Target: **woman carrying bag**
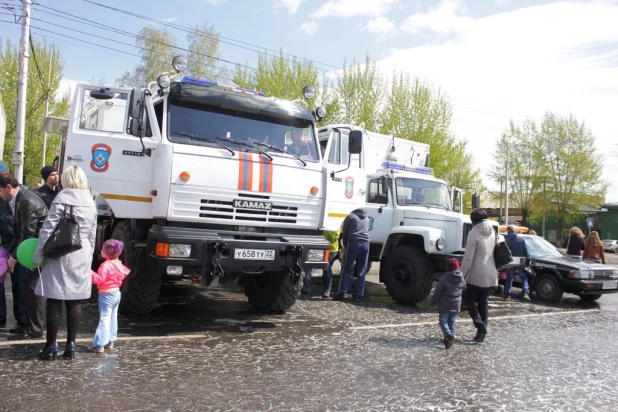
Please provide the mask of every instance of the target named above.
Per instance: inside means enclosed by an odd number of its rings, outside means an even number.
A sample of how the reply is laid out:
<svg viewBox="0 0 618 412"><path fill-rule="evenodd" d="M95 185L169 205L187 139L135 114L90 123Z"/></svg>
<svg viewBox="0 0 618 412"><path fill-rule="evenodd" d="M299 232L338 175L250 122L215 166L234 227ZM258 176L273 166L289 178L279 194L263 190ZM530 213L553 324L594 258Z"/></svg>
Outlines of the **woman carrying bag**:
<svg viewBox="0 0 618 412"><path fill-rule="evenodd" d="M483 209L475 209L470 215L473 226L468 235L464 256L461 268L467 286L463 294L463 298L477 331L474 342L483 342L487 333L488 317L488 303L489 297L496 289L498 285L498 280L496 264L494 258L494 249L498 243L496 234L491 224L487 219L487 212Z"/></svg>
<svg viewBox="0 0 618 412"><path fill-rule="evenodd" d="M36 294L47 298L47 337L44 349L38 355L39 359L45 360L54 359L58 354L57 334L61 320L62 301L65 302L67 317L67 337L64 354L64 359L73 359L75 351L75 340L81 315L81 301L91 297L91 266L95 240L97 212L95 204L89 191L87 179L82 169L77 166L71 166L63 172L61 179L64 188L56 197L51 205L48 216L39 234L37 249L34 256L34 261L37 265L42 266L40 279L35 290ZM73 224L66 224L67 217L74 216ZM67 248L66 241L79 244ZM49 257L65 253L58 257ZM58 252L64 247L64 252ZM72 239L68 234L73 234Z"/></svg>

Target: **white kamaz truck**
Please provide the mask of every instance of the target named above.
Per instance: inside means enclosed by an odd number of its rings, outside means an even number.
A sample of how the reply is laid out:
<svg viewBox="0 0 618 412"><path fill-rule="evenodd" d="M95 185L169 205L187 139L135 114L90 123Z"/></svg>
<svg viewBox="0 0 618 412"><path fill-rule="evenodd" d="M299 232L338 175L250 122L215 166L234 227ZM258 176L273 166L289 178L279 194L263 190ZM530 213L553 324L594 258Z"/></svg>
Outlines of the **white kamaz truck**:
<svg viewBox="0 0 618 412"><path fill-rule="evenodd" d="M370 262L380 262L380 281L384 283L390 296L399 303L414 304L425 300L430 293L436 273L444 271L447 257L453 256L461 258L465 250L467 235L472 226L469 217L462 214L462 190L448 187L445 181L433 177L428 165L429 145L362 130L352 125L331 125L319 128L320 145L325 148L325 157L331 170L340 169L344 160L346 166L362 175L362 171L367 171L366 180L354 182L365 197L365 205L370 221ZM348 135L354 131L362 131L363 151L358 155L348 155L342 145L343 140L340 136Z"/></svg>
<svg viewBox="0 0 618 412"><path fill-rule="evenodd" d="M282 311L294 304L302 286L301 271L326 267L329 247L320 230L337 228L347 213L365 202L363 197L348 195L347 180L326 179L326 167L319 149L315 124L325 113L321 107L312 112L302 100L298 103L264 96L258 92L187 77L172 81L186 66L186 59L175 58L173 71L162 75L146 89L125 89L81 84L77 86L68 126L61 150L60 169L75 164L85 171L97 203L99 217L95 251L109 238L121 239L125 245L122 259L133 271L123 285L123 310L141 314L152 309L157 300L162 279L189 277L195 282L207 286L234 279L242 284L250 303L258 308ZM363 142L353 136L346 149L358 156ZM313 88L307 86L303 92L307 100L315 93Z"/></svg>

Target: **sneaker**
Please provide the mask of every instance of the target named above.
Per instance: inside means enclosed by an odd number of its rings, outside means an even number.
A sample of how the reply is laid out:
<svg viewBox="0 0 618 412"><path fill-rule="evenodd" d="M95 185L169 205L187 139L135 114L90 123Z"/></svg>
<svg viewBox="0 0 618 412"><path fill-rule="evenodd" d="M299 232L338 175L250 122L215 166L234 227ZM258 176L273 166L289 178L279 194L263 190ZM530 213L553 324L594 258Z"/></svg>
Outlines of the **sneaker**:
<svg viewBox="0 0 618 412"><path fill-rule="evenodd" d="M334 294L333 299L336 300L342 301L350 299L352 297L351 294L345 293L339 293L335 295Z"/></svg>
<svg viewBox="0 0 618 412"><path fill-rule="evenodd" d="M531 299L528 293L524 293L523 296L522 295L523 300L527 301L531 301Z"/></svg>
<svg viewBox="0 0 618 412"><path fill-rule="evenodd" d="M111 341L107 343L104 347L104 348L109 350L114 348L114 341Z"/></svg>
<svg viewBox="0 0 618 412"><path fill-rule="evenodd" d="M330 296L330 292L331 294L330 290L326 290L326 292L325 290L322 296L324 298L329 298Z"/></svg>
<svg viewBox="0 0 618 412"><path fill-rule="evenodd" d="M511 295L509 294L505 294L504 296L504 300L509 301L511 300Z"/></svg>
<svg viewBox="0 0 618 412"><path fill-rule="evenodd" d="M310 292L307 290L301 290L301 294L306 296L309 295Z"/></svg>
<svg viewBox="0 0 618 412"><path fill-rule="evenodd" d="M362 303L363 301L363 297L358 295L356 295L353 297L353 301L357 303Z"/></svg>
<svg viewBox="0 0 618 412"><path fill-rule="evenodd" d="M90 345L87 347L87 351L89 352L96 353L104 353L104 347L96 347L92 345Z"/></svg>

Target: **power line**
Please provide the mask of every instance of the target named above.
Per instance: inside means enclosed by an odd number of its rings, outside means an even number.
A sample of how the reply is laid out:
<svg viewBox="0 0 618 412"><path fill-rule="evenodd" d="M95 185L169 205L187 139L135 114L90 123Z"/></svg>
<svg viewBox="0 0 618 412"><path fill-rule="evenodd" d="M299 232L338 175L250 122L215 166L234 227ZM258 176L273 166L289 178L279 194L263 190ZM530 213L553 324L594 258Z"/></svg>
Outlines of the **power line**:
<svg viewBox="0 0 618 412"><path fill-rule="evenodd" d="M30 47L37 72L39 76L39 79L42 85L47 92L45 93L49 93L50 87L46 83L42 74L36 58L36 54L34 49L32 36L30 34L29 36L30 42Z"/></svg>
<svg viewBox="0 0 618 412"><path fill-rule="evenodd" d="M131 12L106 5L89 0L82 0L85 2L124 14L172 28L188 33L195 34L204 37L213 39L213 36L209 36L187 27L181 25L170 23L146 16ZM261 49L275 53L279 53L279 51L267 48L263 48L260 46L245 42L222 36L215 36L214 38L222 43L258 53L262 53ZM284 55L298 59L301 59L309 61L317 65L321 65L326 67L330 67L337 70L341 70L340 67L306 58L302 58L296 55L280 52ZM332 70L321 69L317 69L328 72L332 72ZM240 45L245 45L251 47L245 47ZM260 50L252 49L254 48L259 48Z"/></svg>
<svg viewBox="0 0 618 412"><path fill-rule="evenodd" d="M89 23L100 26L101 29L110 30L119 34L129 36L136 39L141 39L151 41L158 44L171 47L183 51L226 63L234 66L240 63L231 61L207 54L196 52L192 52L188 49L171 44L150 39L123 30L108 26L86 19L67 13L67 15L81 19ZM31 17L31 20L39 21L53 26L60 27L83 34L102 39L142 49L148 51L154 51L133 44L122 42L105 37L71 28L72 29L67 28L64 26L40 19ZM50 13L43 10L36 10L59 17L84 24L86 24L75 19ZM257 71L257 68L246 66L252 70ZM173 55L165 54L171 57L176 57Z"/></svg>

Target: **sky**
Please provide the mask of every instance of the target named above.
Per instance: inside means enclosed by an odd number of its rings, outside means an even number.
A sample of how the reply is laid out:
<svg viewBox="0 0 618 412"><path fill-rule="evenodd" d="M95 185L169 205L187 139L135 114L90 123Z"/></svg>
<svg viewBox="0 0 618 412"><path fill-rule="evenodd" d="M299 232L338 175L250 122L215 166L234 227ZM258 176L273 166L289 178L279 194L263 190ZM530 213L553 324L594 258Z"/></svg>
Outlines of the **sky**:
<svg viewBox="0 0 618 412"><path fill-rule="evenodd" d="M596 139L596 151L604 155L604 178L611 183L605 201L618 202L618 143L615 111L618 106L618 18L618 0L580 1L504 0L125 0L91 0L120 10L111 10L84 0L37 0L32 11L33 37L59 44L64 61L64 87L103 76L110 84L124 72L133 68L140 61L132 38L107 30L100 30L83 20L89 20L134 33L150 22L122 12L128 12L187 27L208 21L221 35L220 54L227 61L256 65L258 52L270 50L313 60L321 73L336 74L345 62L363 61L367 54L376 61L382 73L389 76L396 70L420 77L450 96L454 114L451 130L457 138L467 140L477 166L485 173L492 167L495 144L511 119L518 124L528 118L539 121L547 110L565 116L572 114L589 127ZM1 22L0 37L19 43L20 25ZM21 0L0 0L0 7L12 7L20 13ZM185 32L170 29L181 45L186 47ZM2 9L0 20L13 21L10 10ZM78 22L60 18L70 12ZM488 179L483 179L486 186L495 187Z"/></svg>

